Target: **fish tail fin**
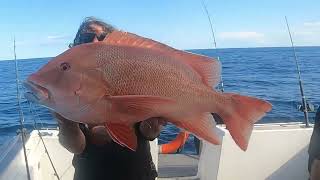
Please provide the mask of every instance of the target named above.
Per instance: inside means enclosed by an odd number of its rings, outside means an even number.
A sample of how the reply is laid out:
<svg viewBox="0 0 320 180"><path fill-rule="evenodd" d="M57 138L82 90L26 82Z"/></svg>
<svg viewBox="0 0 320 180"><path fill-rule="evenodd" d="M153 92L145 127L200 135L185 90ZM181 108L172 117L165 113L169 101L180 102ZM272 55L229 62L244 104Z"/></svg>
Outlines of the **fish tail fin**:
<svg viewBox="0 0 320 180"><path fill-rule="evenodd" d="M259 120L268 112L272 109L272 105L265 101L256 98L230 93L226 93L222 94L228 99L227 103L224 108L226 109L220 109L217 113L222 119L230 133L232 137L236 143L241 149L245 151L247 149L249 140L253 129L253 124Z"/></svg>

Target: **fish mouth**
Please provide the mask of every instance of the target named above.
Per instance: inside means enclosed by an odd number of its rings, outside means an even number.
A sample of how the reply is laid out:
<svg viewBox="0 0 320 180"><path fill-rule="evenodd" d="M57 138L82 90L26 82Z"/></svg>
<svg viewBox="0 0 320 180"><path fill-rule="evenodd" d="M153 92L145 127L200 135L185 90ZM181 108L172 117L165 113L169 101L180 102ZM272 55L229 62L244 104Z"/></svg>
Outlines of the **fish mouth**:
<svg viewBox="0 0 320 180"><path fill-rule="evenodd" d="M26 80L28 81L23 82L23 86L28 90L24 93L26 99L32 102L38 103L42 104L41 103L49 99L50 98L49 93L49 91L45 88L31 81Z"/></svg>

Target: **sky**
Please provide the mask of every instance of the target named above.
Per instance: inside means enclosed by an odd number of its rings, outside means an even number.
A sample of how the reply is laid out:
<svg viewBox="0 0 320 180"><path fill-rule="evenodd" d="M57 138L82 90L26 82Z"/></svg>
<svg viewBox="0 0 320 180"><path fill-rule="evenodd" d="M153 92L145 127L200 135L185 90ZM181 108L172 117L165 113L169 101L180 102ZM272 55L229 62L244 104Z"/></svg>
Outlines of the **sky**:
<svg viewBox="0 0 320 180"><path fill-rule="evenodd" d="M13 58L13 39L16 38L16 51L18 59L56 56L66 50L68 45L73 39L82 20L88 16L94 16L103 20L121 30L132 32L164 43L179 49L199 49L214 48L209 22L202 6L200 0L119 0L115 1L105 0L93 0L89 1L73 0L64 1L60 0L0 0L0 7L0 60L8 60ZM320 46L320 0L222 0L204 0L212 19L218 48L274 47L281 47L290 46L290 41L286 27L284 16L288 18L292 33L295 46Z"/></svg>

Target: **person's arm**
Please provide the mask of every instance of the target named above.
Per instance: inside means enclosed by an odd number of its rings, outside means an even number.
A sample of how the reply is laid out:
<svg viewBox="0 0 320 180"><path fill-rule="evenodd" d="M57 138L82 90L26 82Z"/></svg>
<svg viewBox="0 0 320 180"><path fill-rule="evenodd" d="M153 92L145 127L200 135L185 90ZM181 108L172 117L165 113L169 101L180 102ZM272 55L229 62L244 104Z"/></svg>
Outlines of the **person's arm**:
<svg viewBox="0 0 320 180"><path fill-rule="evenodd" d="M162 118L151 118L141 122L139 125L139 130L142 135L146 140L150 140L151 141L158 137L160 134L161 129L162 131L163 126L165 126L167 121Z"/></svg>
<svg viewBox="0 0 320 180"><path fill-rule="evenodd" d="M85 137L83 133L80 128L78 123L71 121L66 119L60 115L56 113L53 113L53 116L57 119L59 127L59 131L58 138L59 136L59 141L61 144L63 146L69 151L75 154L77 154L82 153L85 147L86 143Z"/></svg>
<svg viewBox="0 0 320 180"><path fill-rule="evenodd" d="M311 167L310 178L310 180L319 180L320 178L320 160L316 159L314 159Z"/></svg>

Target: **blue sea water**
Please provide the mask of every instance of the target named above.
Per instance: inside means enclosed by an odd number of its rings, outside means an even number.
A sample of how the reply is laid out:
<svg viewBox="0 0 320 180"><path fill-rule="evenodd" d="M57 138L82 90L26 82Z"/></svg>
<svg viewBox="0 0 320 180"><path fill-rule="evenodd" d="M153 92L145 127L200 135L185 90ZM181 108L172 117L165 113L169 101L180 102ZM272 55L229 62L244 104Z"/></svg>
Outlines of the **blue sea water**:
<svg viewBox="0 0 320 180"><path fill-rule="evenodd" d="M282 122L294 122L303 121L303 114L297 110L297 106L301 101L295 62L293 56L292 48L280 48L255 48L223 49L213 50L211 49L189 50L196 53L214 57L219 56L223 66L222 75L225 92L234 92L257 97L267 100L273 104L273 110L259 122L261 123ZM19 127L19 113L17 99L15 71L15 62L11 60L6 61L0 61L0 146L7 140L14 136ZM304 86L305 94L310 101L315 104L320 104L320 47L299 47L296 48ZM42 107L34 105L30 105L23 96L23 89L20 84L22 107L24 115L25 126L30 132L34 127L34 120L36 120L39 127L56 127L56 122L47 110ZM27 59L18 61L18 68L19 80L22 81L31 73L35 71L48 62L51 58L40 58L36 59ZM159 139L161 144L173 139L178 131L176 127L169 125L162 131ZM185 152L194 152L192 137L190 138L185 147ZM310 114L312 121L315 114ZM34 111L34 113L29 112Z"/></svg>

